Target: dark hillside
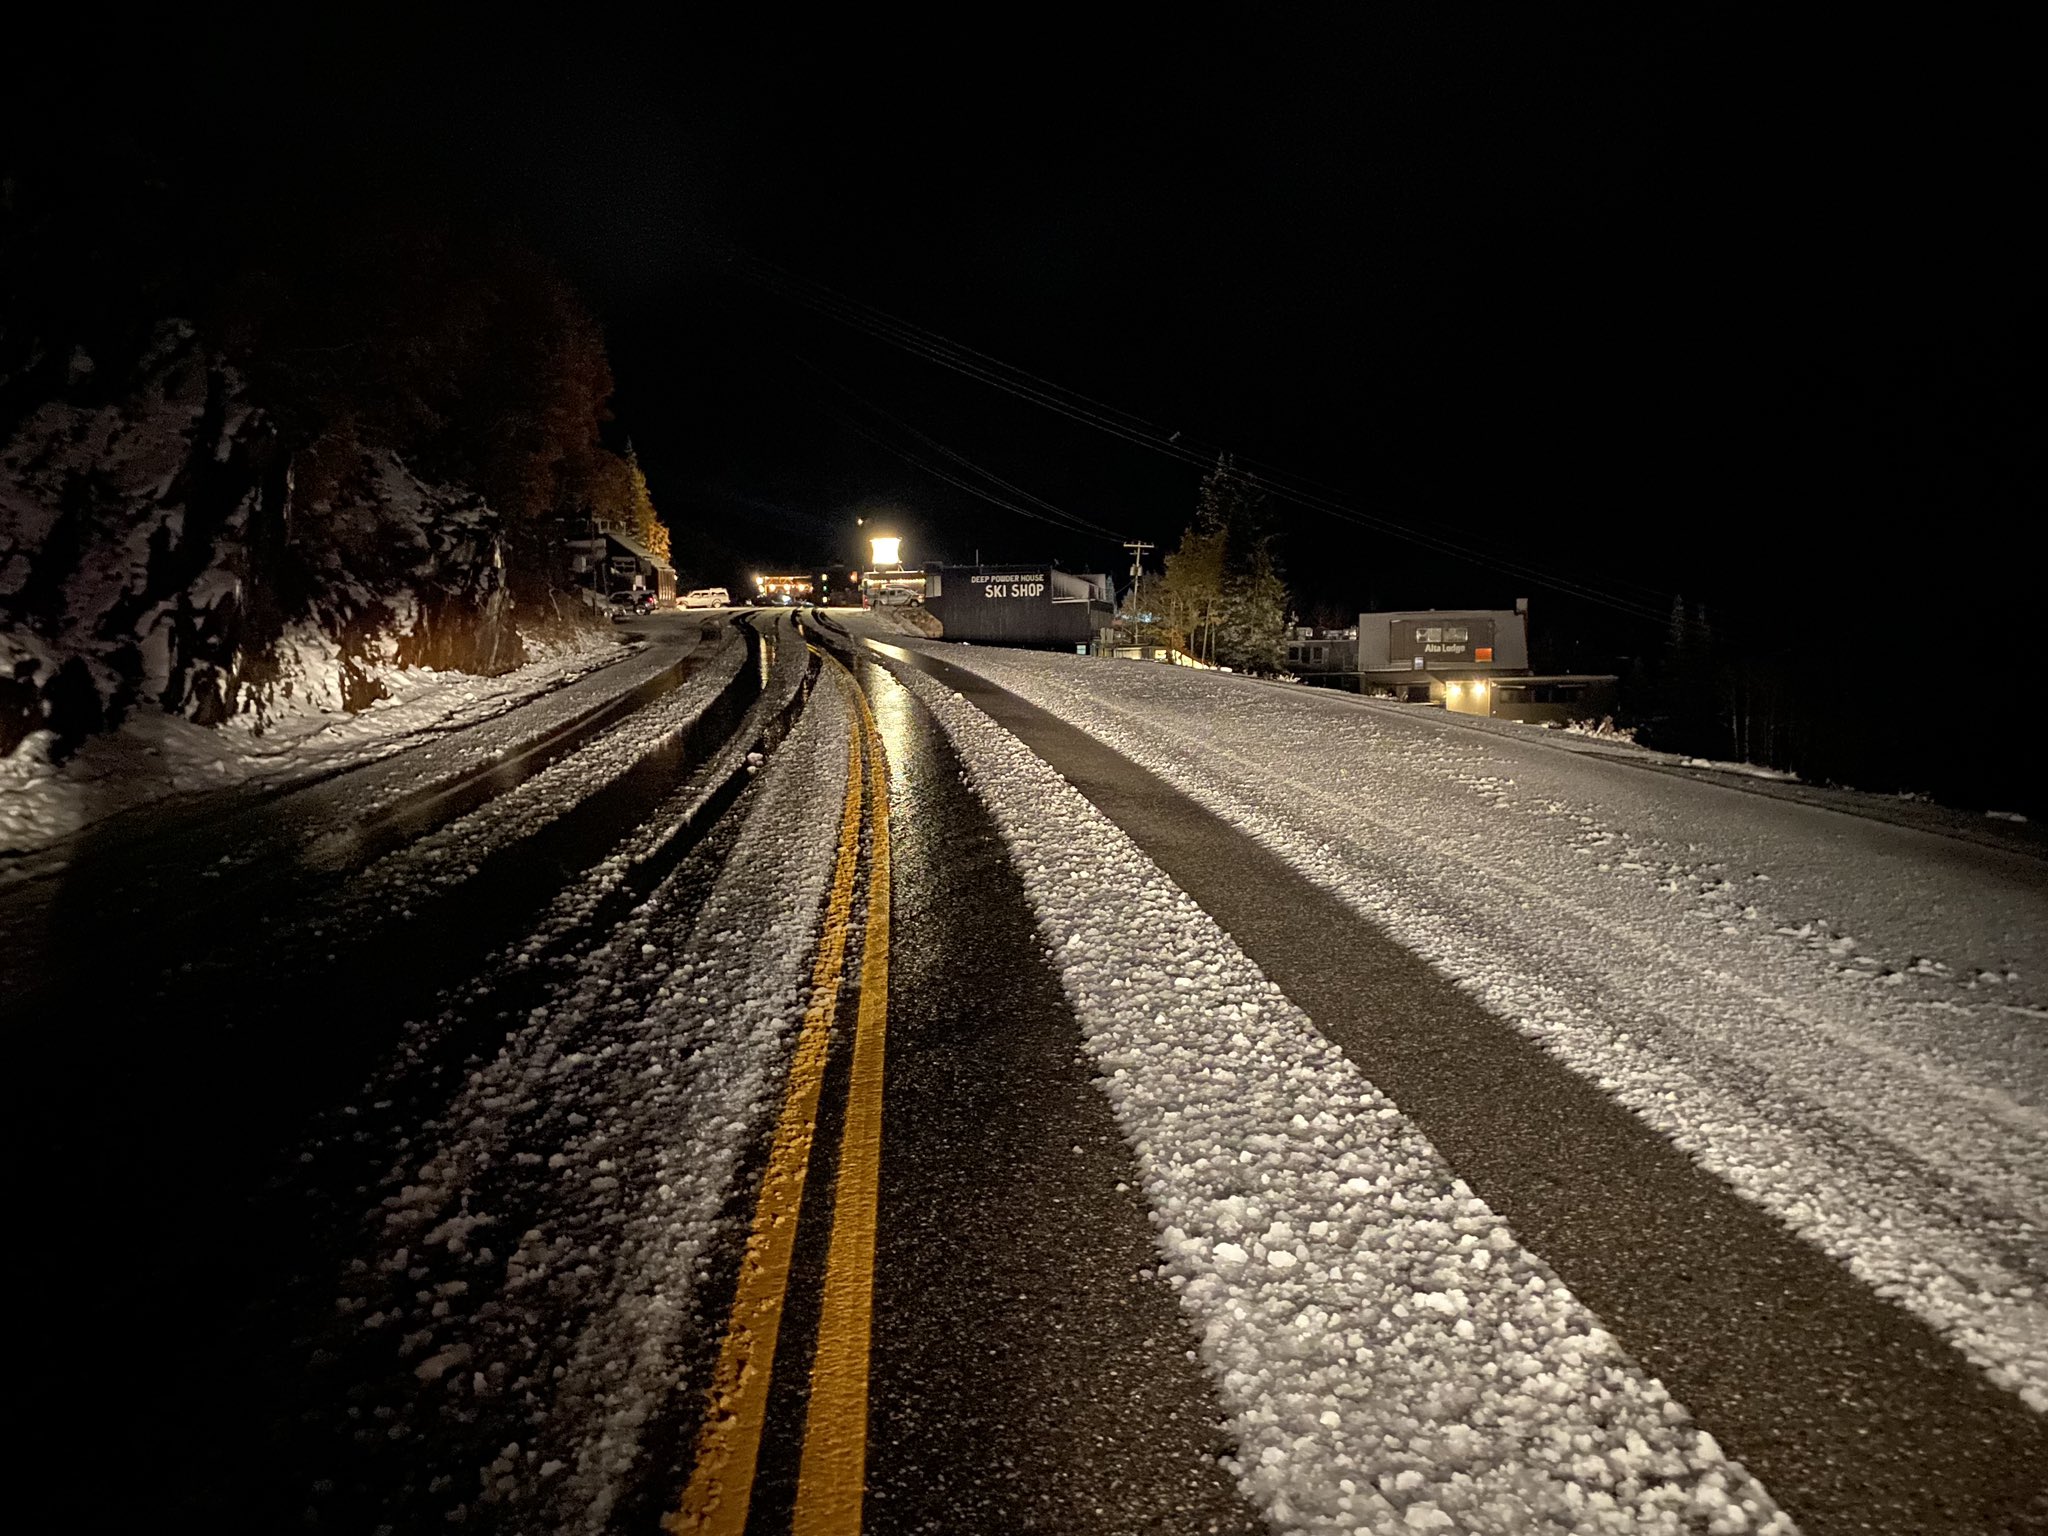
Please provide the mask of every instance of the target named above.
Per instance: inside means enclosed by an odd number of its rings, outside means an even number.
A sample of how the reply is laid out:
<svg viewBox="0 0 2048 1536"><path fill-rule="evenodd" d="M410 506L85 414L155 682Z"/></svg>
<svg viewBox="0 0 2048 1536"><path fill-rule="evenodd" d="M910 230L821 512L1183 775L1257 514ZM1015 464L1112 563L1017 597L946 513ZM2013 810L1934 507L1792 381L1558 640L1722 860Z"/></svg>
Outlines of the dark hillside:
<svg viewBox="0 0 2048 1536"><path fill-rule="evenodd" d="M606 442L612 381L600 327L567 280L512 234L434 221L417 210L346 201L254 228L241 216L230 259L194 238L191 186L163 182L144 153L124 147L97 161L6 184L4 328L0 328L0 753L42 732L56 756L141 709L160 708L204 725L236 724L260 733L282 713L356 711L384 695L380 672L413 665L494 675L522 664L528 635L587 623L561 543L601 517L633 528L659 552L667 542L636 464Z"/></svg>

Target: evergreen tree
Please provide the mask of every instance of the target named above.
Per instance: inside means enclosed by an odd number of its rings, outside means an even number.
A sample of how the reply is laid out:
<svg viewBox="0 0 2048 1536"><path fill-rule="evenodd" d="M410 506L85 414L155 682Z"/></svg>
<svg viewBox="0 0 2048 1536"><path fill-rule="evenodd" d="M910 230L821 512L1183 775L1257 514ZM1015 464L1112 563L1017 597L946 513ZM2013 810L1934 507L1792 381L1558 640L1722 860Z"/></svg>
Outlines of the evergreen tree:
<svg viewBox="0 0 2048 1536"><path fill-rule="evenodd" d="M1219 633L1223 641L1217 657L1222 663L1238 670L1266 673L1279 672L1284 655L1289 596L1268 540L1260 539L1246 553L1241 568L1227 576Z"/></svg>
<svg viewBox="0 0 2048 1536"><path fill-rule="evenodd" d="M1273 548L1273 536L1266 497L1249 477L1236 470L1228 456L1221 456L1201 485L1194 524L1182 538L1181 550L1198 557L1189 561L1191 591L1208 598L1205 659L1241 671L1278 672L1284 653L1289 596ZM1169 557L1169 581L1173 577L1174 559Z"/></svg>
<svg viewBox="0 0 2048 1536"><path fill-rule="evenodd" d="M1660 665L1657 692L1659 718L1652 723L1650 738L1656 745L1702 757L1723 758L1736 751L1728 708L1723 707L1728 685L1726 662L1703 603L1689 610L1682 596L1675 598Z"/></svg>

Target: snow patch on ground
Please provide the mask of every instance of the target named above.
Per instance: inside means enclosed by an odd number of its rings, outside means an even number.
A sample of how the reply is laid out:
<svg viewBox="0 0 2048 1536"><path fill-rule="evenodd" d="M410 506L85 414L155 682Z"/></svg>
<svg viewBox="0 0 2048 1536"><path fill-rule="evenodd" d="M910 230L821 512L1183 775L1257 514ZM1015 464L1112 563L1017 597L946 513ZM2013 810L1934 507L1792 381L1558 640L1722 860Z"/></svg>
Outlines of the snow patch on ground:
<svg viewBox="0 0 2048 1536"><path fill-rule="evenodd" d="M1636 742L1636 727L1618 727L1609 716L1595 722L1573 720L1560 727L1566 734L1634 746Z"/></svg>
<svg viewBox="0 0 2048 1536"><path fill-rule="evenodd" d="M1683 767L1736 774L1763 779L1795 783L1802 782L1796 773L1743 762L1726 761L1692 757L1682 757L1679 761Z"/></svg>
<svg viewBox="0 0 2048 1536"><path fill-rule="evenodd" d="M313 932L354 932L384 914L410 916L413 903L463 883L476 874L481 861L495 851L531 835L632 769L644 756L676 737L698 718L747 660L748 652L737 631L727 630L712 645L717 647L691 676L650 705L636 711L580 749L470 813L419 838L358 872L313 921Z"/></svg>
<svg viewBox="0 0 2048 1536"><path fill-rule="evenodd" d="M859 618L864 628L921 639L937 638L942 630L942 625L922 603L896 606L884 605L863 612Z"/></svg>
<svg viewBox="0 0 2048 1536"><path fill-rule="evenodd" d="M445 1483L447 1520L489 1519L494 1530L541 1533L608 1531L617 1499L631 1487L646 1431L723 1329L702 1292L715 1255L739 1249L749 1215L738 1183L748 1151L764 1143L779 1104L788 1053L809 1000L810 968L837 841L852 713L843 689L818 687L790 736L761 769L732 851L699 906L688 888L701 875L688 860L623 922L561 963L540 1004L511 1022L495 1052L471 1064L444 1107L408 1138L364 1217L364 1249L340 1279L334 1340L313 1341L321 1356L369 1361L337 1441L416 1460L426 1446L475 1442L479 1420L501 1426L503 1447ZM460 1008L412 1026L411 1058L465 1022ZM302 1157L311 1164L347 1137L346 1122ZM601 886L610 876L603 865L583 878ZM384 1081L416 1075L401 1061ZM533 1173L547 1170L535 1203Z"/></svg>
<svg viewBox="0 0 2048 1536"><path fill-rule="evenodd" d="M1749 1198L1941 1330L1993 1379L2048 1412L2048 919L2039 862L1791 802L1721 789L1534 742L1447 727L1414 714L1158 667L973 648L930 648L1085 729L1265 844L1625 1104Z"/></svg>
<svg viewBox="0 0 2048 1536"><path fill-rule="evenodd" d="M1792 1531L1765 1491L1648 1376L1399 1113L1196 905L1051 769L956 694L914 672L903 679L937 714L1002 832L1146 1185L1166 1274L1196 1332L1240 1446L1234 1470L1245 1493L1284 1532Z"/></svg>
<svg viewBox="0 0 2048 1536"><path fill-rule="evenodd" d="M233 787L267 790L375 762L436 737L490 721L599 669L618 665L632 655L610 635L594 631L526 641L529 664L494 678L414 667L379 674L390 695L352 715L336 707L275 720L264 735L200 726L161 711L139 711L117 732L89 738L77 753L61 764L51 762L52 732L37 732L0 761L0 858L37 854L118 813L175 796ZM641 647L640 660L659 659L659 648Z"/></svg>

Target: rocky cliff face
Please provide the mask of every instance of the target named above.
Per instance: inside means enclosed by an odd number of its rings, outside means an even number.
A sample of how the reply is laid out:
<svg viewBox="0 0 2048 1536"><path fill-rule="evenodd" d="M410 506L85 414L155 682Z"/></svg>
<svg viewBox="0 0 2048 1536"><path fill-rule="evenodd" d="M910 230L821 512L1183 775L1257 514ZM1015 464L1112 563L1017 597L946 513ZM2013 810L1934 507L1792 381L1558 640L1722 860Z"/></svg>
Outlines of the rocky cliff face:
<svg viewBox="0 0 2048 1536"><path fill-rule="evenodd" d="M288 713L357 711L384 695L383 675L402 666L497 674L522 664L525 652L506 584L501 520L477 495L419 479L392 453L365 449L328 460L317 499L295 483L294 465L273 419L250 401L245 382L181 323L167 323L127 385L111 392L82 354L72 357L70 394L32 413L0 453L0 756L35 736L56 756L141 710L163 709L198 723L261 734Z"/></svg>

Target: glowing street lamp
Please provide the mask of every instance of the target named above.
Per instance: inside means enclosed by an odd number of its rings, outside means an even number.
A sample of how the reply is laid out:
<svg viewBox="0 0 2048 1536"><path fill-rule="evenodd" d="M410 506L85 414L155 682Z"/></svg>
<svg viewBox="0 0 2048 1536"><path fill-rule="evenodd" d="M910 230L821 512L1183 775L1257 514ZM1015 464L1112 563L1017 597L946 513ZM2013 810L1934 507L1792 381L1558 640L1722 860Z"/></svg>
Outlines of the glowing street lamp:
<svg viewBox="0 0 2048 1536"><path fill-rule="evenodd" d="M879 536L869 539L871 551L870 568L893 568L900 564L900 537Z"/></svg>

